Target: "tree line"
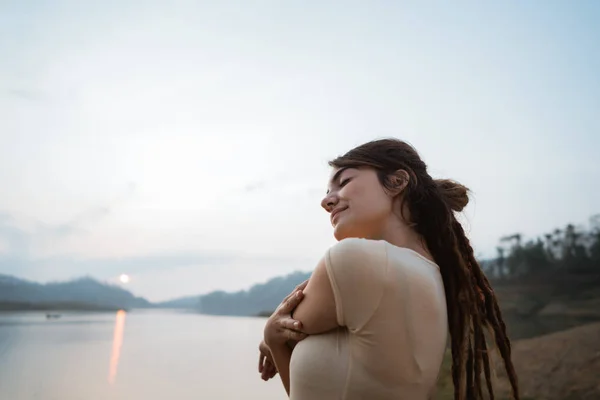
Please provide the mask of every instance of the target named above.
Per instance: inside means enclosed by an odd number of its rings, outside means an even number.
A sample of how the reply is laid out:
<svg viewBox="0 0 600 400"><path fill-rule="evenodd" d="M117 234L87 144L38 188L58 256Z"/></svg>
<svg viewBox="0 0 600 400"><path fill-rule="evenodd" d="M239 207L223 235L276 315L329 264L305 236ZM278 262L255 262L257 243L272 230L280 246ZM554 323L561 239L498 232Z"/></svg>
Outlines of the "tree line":
<svg viewBox="0 0 600 400"><path fill-rule="evenodd" d="M502 237L497 247L497 255L495 259L485 264L486 271L492 278L503 279L560 272L572 274L579 274L600 273L600 214L590 217L588 226L577 226L570 224L526 241L521 233L517 233Z"/></svg>

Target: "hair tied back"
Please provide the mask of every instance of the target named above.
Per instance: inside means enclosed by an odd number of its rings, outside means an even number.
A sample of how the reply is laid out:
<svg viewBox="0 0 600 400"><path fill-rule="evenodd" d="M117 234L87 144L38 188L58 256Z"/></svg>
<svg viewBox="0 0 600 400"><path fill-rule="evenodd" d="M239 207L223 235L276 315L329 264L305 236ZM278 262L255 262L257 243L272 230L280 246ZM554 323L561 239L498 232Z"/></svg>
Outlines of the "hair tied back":
<svg viewBox="0 0 600 400"><path fill-rule="evenodd" d="M436 179L434 181L441 196L449 207L456 212L461 212L465 208L469 201L468 195L469 189L460 183L447 179Z"/></svg>

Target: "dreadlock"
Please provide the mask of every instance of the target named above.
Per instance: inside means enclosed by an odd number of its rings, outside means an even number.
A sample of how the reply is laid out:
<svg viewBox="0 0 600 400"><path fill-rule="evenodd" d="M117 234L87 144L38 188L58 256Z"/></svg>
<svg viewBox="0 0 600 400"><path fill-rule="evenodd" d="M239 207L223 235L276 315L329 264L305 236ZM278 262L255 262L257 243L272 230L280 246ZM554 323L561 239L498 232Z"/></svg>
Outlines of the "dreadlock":
<svg viewBox="0 0 600 400"><path fill-rule="evenodd" d="M332 167L370 167L376 169L380 181L386 189L393 189L394 182L390 177L399 170L407 171L409 178L402 200L409 214L407 220L421 237L438 265L444 282L452 356L452 374L455 400L472 400L483 399L482 372L485 378L487 391L490 399L495 399L491 376L491 364L486 337L486 332L491 336L503 360L511 388L513 399L519 400L517 376L511 359L511 345L496 297L489 281L475 258L472 246L454 213L462 211L468 202L468 188L450 180L435 180L428 174L426 165L412 146L398 139L383 139L366 143L329 162Z"/></svg>

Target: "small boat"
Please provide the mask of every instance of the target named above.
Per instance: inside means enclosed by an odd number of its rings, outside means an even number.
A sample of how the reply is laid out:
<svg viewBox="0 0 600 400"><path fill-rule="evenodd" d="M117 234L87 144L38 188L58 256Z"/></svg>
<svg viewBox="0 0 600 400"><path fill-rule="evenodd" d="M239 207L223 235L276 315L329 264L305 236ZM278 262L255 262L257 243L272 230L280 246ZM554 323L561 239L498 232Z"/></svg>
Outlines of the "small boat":
<svg viewBox="0 0 600 400"><path fill-rule="evenodd" d="M57 319L61 317L61 315L59 314L46 314L46 318L49 319Z"/></svg>

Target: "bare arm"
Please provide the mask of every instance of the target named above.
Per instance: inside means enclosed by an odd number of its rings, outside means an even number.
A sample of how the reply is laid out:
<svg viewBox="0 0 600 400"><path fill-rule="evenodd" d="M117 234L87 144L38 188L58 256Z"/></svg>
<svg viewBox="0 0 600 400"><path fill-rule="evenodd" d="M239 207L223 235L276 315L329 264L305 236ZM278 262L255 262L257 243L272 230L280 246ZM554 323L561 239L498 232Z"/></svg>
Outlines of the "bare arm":
<svg viewBox="0 0 600 400"><path fill-rule="evenodd" d="M281 380L288 395L290 390L289 363L291 359L292 349L289 344L290 340L294 342L304 339L306 335L299 331L301 327L300 323L291 319L291 312L304 298L302 290L298 290L288 296L271 316L266 323L264 334L264 340L269 349L275 365L280 376ZM289 329L291 324L295 329Z"/></svg>
<svg viewBox="0 0 600 400"><path fill-rule="evenodd" d="M289 365L292 353L292 349L286 344L281 344L271 347L271 352L273 359L278 371L280 378L288 396L289 396L290 392L290 386Z"/></svg>
<svg viewBox="0 0 600 400"><path fill-rule="evenodd" d="M385 264L387 260L387 253L380 243L375 244L358 239L340 242L321 259L313 272L303 293L303 300L293 307L289 307L289 312L293 310L293 319L301 324L297 329L307 335L313 335L325 333L342 326L346 326L350 329L364 325L378 306L384 287ZM289 364L292 352L285 342L281 341L283 345L270 347L284 386L289 395L290 386L289 375ZM366 292L370 296L363 296Z"/></svg>
<svg viewBox="0 0 600 400"><path fill-rule="evenodd" d="M335 299L331 283L326 268L325 259L321 259L314 271L304 291L304 300L296 307L293 318L301 322L301 331L310 335L324 333L336 328L339 326L337 320Z"/></svg>
<svg viewBox="0 0 600 400"><path fill-rule="evenodd" d="M294 319L301 322L300 330L307 334L317 334L330 331L338 326L336 316L335 300L327 272L324 259L317 266L303 292L304 294L302 301L294 308ZM289 365L291 357L292 351L291 345L295 346L292 340L280 345L274 345L270 348L276 366L285 389L289 397L290 386Z"/></svg>

